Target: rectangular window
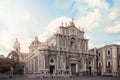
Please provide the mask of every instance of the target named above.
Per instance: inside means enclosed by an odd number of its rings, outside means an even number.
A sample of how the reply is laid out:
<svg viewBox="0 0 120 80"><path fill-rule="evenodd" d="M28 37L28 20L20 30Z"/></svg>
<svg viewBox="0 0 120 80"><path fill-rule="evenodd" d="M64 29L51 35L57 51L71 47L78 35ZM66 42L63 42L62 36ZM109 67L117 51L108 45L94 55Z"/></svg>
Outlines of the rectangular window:
<svg viewBox="0 0 120 80"><path fill-rule="evenodd" d="M119 69L120 67L120 58L119 60Z"/></svg>
<svg viewBox="0 0 120 80"><path fill-rule="evenodd" d="M110 56L111 53L109 49L107 52L108 57L109 56Z"/></svg>
<svg viewBox="0 0 120 80"><path fill-rule="evenodd" d="M91 63L91 61L89 61L89 66Z"/></svg>
<svg viewBox="0 0 120 80"><path fill-rule="evenodd" d="M99 68L101 68L101 63L99 63Z"/></svg>
<svg viewBox="0 0 120 80"><path fill-rule="evenodd" d="M98 53L99 58L100 57L100 53Z"/></svg>
<svg viewBox="0 0 120 80"><path fill-rule="evenodd" d="M107 61L107 67L109 68L111 66L111 62L109 61Z"/></svg>

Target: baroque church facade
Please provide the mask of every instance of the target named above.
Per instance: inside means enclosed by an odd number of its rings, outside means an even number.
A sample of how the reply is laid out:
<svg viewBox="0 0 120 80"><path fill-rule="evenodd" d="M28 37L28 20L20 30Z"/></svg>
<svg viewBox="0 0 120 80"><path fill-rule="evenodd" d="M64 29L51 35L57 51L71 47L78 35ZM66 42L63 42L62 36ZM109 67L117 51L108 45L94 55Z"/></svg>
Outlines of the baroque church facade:
<svg viewBox="0 0 120 80"><path fill-rule="evenodd" d="M35 76L45 77L50 76L60 76L62 77L67 76L84 75L88 74L91 75L96 75L97 70L96 69L96 56L97 55L88 53L88 39L85 39L84 36L84 31L77 28L74 23L73 21L74 20L70 21L68 25L64 26L63 25L63 24L60 26L58 31L47 39L45 42L40 42L37 36L36 36L34 41L30 44L29 50L29 54L28 55L25 59L24 61L25 63L25 73L28 74L32 74Z"/></svg>

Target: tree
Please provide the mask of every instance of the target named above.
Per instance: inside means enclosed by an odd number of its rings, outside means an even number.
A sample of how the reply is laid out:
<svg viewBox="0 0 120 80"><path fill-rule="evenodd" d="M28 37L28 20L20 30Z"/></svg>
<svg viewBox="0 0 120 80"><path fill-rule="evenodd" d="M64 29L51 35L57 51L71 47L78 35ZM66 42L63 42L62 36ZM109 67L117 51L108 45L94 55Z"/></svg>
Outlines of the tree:
<svg viewBox="0 0 120 80"><path fill-rule="evenodd" d="M13 65L13 63L11 63L12 60L8 58L0 58L0 73L6 73L10 72L10 69Z"/></svg>

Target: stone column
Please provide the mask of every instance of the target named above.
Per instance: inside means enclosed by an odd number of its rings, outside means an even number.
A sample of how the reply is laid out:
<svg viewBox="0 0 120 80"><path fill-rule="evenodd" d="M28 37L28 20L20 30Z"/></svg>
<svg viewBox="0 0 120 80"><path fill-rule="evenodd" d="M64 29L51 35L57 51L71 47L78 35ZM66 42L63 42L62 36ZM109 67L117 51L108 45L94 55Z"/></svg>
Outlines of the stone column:
<svg viewBox="0 0 120 80"><path fill-rule="evenodd" d="M113 76L117 76L117 71L118 73L117 69L118 66L117 62L118 64L117 59L117 48L118 47L114 46L112 48L112 68Z"/></svg>
<svg viewBox="0 0 120 80"><path fill-rule="evenodd" d="M106 61L105 50L103 48L103 52L102 55L101 55L103 59L102 70L102 75L104 75L106 71Z"/></svg>
<svg viewBox="0 0 120 80"><path fill-rule="evenodd" d="M33 59L29 60L29 66L28 70L29 68L29 73L33 72L32 71L32 67L33 63L32 64L32 60Z"/></svg>
<svg viewBox="0 0 120 80"><path fill-rule="evenodd" d="M43 60L44 62L43 55L44 54L41 54L41 68L42 70L44 65L43 62L44 64Z"/></svg>
<svg viewBox="0 0 120 80"><path fill-rule="evenodd" d="M42 59L42 65L41 63L42 67L42 72L45 73L45 55L43 53L41 57Z"/></svg>
<svg viewBox="0 0 120 80"><path fill-rule="evenodd" d="M63 69L63 55L60 55L61 59L60 57L60 68Z"/></svg>
<svg viewBox="0 0 120 80"><path fill-rule="evenodd" d="M84 71L86 71L86 67L87 67L86 63L86 59L87 58L83 57L82 61L83 65L82 63L83 66L82 67Z"/></svg>
<svg viewBox="0 0 120 80"><path fill-rule="evenodd" d="M79 72L78 69L78 61L76 64L76 72L78 73Z"/></svg>
<svg viewBox="0 0 120 80"><path fill-rule="evenodd" d="M42 55L43 63L43 69L45 69L45 55Z"/></svg>
<svg viewBox="0 0 120 80"><path fill-rule="evenodd" d="M67 52L69 48L68 49L69 45L69 40L67 35L66 40L66 46Z"/></svg>
<svg viewBox="0 0 120 80"><path fill-rule="evenodd" d="M40 61L39 58L39 54L37 55L38 59L37 63L38 65L37 64L38 68L38 71L37 72L39 73L40 68L39 64L40 66L39 61Z"/></svg>
<svg viewBox="0 0 120 80"><path fill-rule="evenodd" d="M28 64L24 66L26 67L25 68L28 74L29 72L29 61L26 61L25 65L26 63Z"/></svg>
<svg viewBox="0 0 120 80"><path fill-rule="evenodd" d="M39 54L39 73L41 69L41 61L42 63L41 58L41 54Z"/></svg>
<svg viewBox="0 0 120 80"><path fill-rule="evenodd" d="M60 46L59 44L60 40L59 42L60 38L59 40L59 35L60 34L56 35L56 44L58 49Z"/></svg>
<svg viewBox="0 0 120 80"><path fill-rule="evenodd" d="M64 40L65 44L64 43L65 47L64 45L65 49L67 47L66 44L66 40L67 40L65 36L64 38L65 42Z"/></svg>
<svg viewBox="0 0 120 80"><path fill-rule="evenodd" d="M54 68L55 72L55 77L57 75L58 71L58 65L57 61L58 63L57 59L58 61L58 56L57 55L53 58L55 58L55 70Z"/></svg>
<svg viewBox="0 0 120 80"><path fill-rule="evenodd" d="M66 56L64 54L64 62L63 60L64 64L64 68L66 71Z"/></svg>
<svg viewBox="0 0 120 80"><path fill-rule="evenodd" d="M33 73L35 73L35 59L33 57Z"/></svg>
<svg viewBox="0 0 120 80"><path fill-rule="evenodd" d="M58 50L57 59L57 69L60 69L60 52Z"/></svg>
<svg viewBox="0 0 120 80"><path fill-rule="evenodd" d="M91 57L93 58L91 63L92 65L92 71L94 74L95 66L94 67L95 60L94 62L95 58L94 60L95 57Z"/></svg>

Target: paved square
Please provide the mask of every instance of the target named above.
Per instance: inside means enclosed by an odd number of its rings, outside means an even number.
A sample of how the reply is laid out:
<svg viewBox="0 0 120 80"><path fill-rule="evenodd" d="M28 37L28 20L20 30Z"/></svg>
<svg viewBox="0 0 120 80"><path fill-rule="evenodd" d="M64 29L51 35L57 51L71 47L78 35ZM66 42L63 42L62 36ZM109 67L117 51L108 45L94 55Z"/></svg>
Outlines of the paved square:
<svg viewBox="0 0 120 80"><path fill-rule="evenodd" d="M18 77L14 77L12 78L0 78L0 80L120 80L120 76L119 78L117 77L81 77L67 78L30 78Z"/></svg>

